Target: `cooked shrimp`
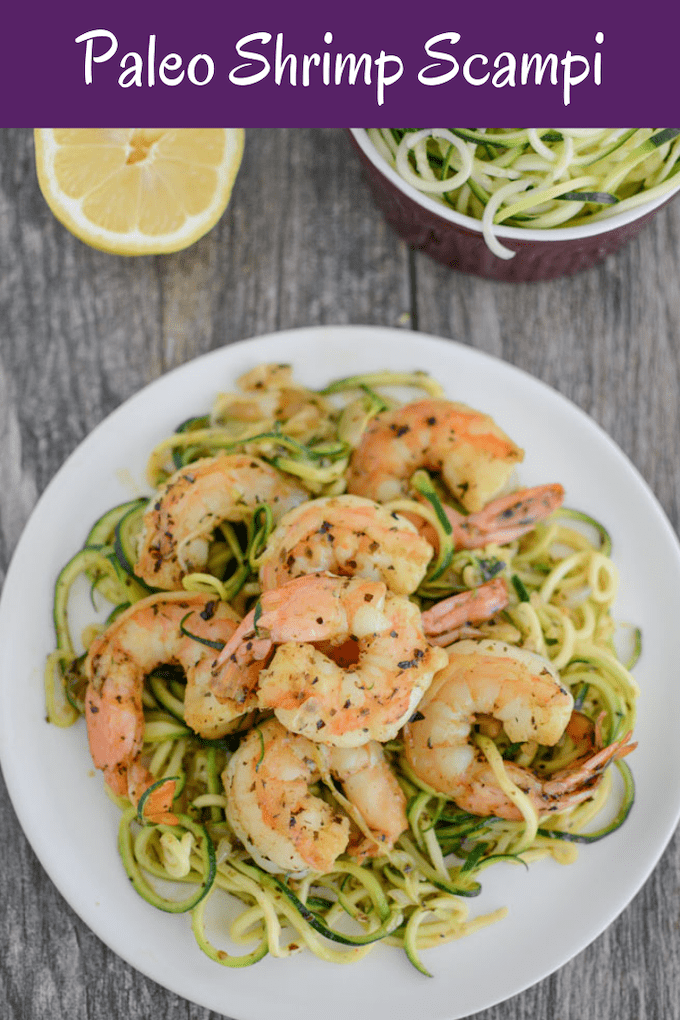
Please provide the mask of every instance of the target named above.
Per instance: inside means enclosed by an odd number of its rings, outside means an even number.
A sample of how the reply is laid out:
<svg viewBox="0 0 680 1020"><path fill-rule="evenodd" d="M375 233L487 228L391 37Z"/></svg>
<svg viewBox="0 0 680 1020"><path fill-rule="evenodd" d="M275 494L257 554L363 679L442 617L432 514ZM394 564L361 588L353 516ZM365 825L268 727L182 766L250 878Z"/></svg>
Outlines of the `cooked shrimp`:
<svg viewBox="0 0 680 1020"><path fill-rule="evenodd" d="M347 852L360 857L373 857L392 849L397 839L408 826L406 814L406 798L386 759L381 745L375 740L359 747L334 747L326 745L319 745L320 750L326 758L330 771L341 783L346 797L358 811L371 834L357 841L350 841Z"/></svg>
<svg viewBox="0 0 680 1020"><path fill-rule="evenodd" d="M108 786L118 795L129 795L135 804L144 790L153 781L140 761L144 731L142 694L145 676L161 664L180 665L186 672L185 722L204 737L215 738L230 731L234 719L258 706L248 683L256 680L259 670L241 672L241 688L237 700L220 703L210 688L216 651L202 641L225 643L237 627L238 617L229 606L204 594L162 593L144 598L118 617L91 645L86 660L86 673L89 681L86 696L86 719L90 749L95 766L103 771ZM196 637L182 633L182 622L186 619L186 631Z"/></svg>
<svg viewBox="0 0 680 1020"><path fill-rule="evenodd" d="M431 646L423 634L419 609L405 597L390 594L382 582L320 574L301 577L261 595L259 616L254 609L243 621L218 658L223 678L230 678L225 663L237 671L243 664L266 659L275 645L276 650L270 665L260 673L258 699L262 709L273 709L280 721L290 730L315 741L353 748L374 739L383 742L394 737L411 713L436 672L448 662L444 650ZM324 640L341 647L349 637L357 641L357 662L343 668L313 644Z"/></svg>
<svg viewBox="0 0 680 1020"><path fill-rule="evenodd" d="M223 521L237 522L247 520L262 503L269 504L276 522L289 510L308 498L308 492L261 459L241 454L221 455L203 458L177 471L166 481L153 499L145 516L135 573L154 588L173 590L181 588L182 577L189 572L202 569L207 562L211 532Z"/></svg>
<svg viewBox="0 0 680 1020"><path fill-rule="evenodd" d="M453 529L453 538L456 548L475 549L491 543L504 544L514 541L532 529L535 525L560 507L564 498L564 488L558 484L548 484L526 489L521 489L492 501L481 510L466 516L459 513L449 506L444 508Z"/></svg>
<svg viewBox="0 0 680 1020"><path fill-rule="evenodd" d="M256 367L236 380L240 392L232 393L223 393L218 396L213 407L213 420L233 426L233 422L257 423L266 429L275 427L275 423L283 423L282 431L288 435L301 436L313 429L318 436L327 428L332 409L327 400L320 395L303 387L295 381L291 365L263 364Z"/></svg>
<svg viewBox="0 0 680 1020"><path fill-rule="evenodd" d="M568 724L573 710L573 698L550 663L533 653L495 641L462 641L449 649L449 664L437 677L419 705L416 718L404 728L404 756L416 775L431 787L451 797L463 809L477 815L493 815L512 820L521 820L522 814L501 789L489 763L471 739L472 727L478 714L490 716L502 723L510 740L553 746L558 742ZM543 779L534 771L507 761L504 765L508 777L525 792L539 814L564 810L590 797L602 771L610 761L633 750L625 738L591 755L587 755L549 779Z"/></svg>
<svg viewBox="0 0 680 1020"><path fill-rule="evenodd" d="M438 643L453 640L452 635L462 627L486 621L490 619L508 605L508 591L506 583L502 578L495 578L473 589L456 594L437 603L422 613L422 622L425 633L432 642Z"/></svg>
<svg viewBox="0 0 680 1020"><path fill-rule="evenodd" d="M376 416L365 432L351 459L348 471L348 491L383 503L408 494L410 477L419 467L440 472L451 493L471 512L478 511L503 488L516 464L523 459L523 452L495 423L492 418L463 404L441 399L426 399Z"/></svg>
<svg viewBox="0 0 680 1020"><path fill-rule="evenodd" d="M231 758L222 776L227 798L227 817L234 832L259 865L268 871L300 873L309 870L321 873L331 871L338 856L350 848L350 820L342 811L309 792L309 786L320 778L321 763L343 783L346 798L356 807L375 836L362 844L361 853L373 852L376 847L389 848L406 826L404 797L377 744L355 751L319 748L306 738L289 732L276 719L268 719L249 732Z"/></svg>
<svg viewBox="0 0 680 1020"><path fill-rule="evenodd" d="M423 578L434 552L432 546L420 536L415 526L399 514L390 512L374 501L350 494L311 500L285 514L272 534L260 567L260 580L264 590L277 587L298 576L323 572L383 581L394 594L409 594L416 590Z"/></svg>

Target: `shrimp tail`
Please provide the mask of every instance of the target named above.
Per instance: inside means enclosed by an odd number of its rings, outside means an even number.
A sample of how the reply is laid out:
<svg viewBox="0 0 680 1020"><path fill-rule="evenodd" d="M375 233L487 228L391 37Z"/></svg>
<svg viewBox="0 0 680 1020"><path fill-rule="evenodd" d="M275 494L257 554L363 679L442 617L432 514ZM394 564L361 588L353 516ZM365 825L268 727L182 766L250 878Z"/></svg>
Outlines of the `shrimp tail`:
<svg viewBox="0 0 680 1020"><path fill-rule="evenodd" d="M422 621L425 634L431 638L457 629L468 624L474 624L489 620L508 605L508 588L503 578L496 578L473 589L457 594L437 603L422 614Z"/></svg>
<svg viewBox="0 0 680 1020"><path fill-rule="evenodd" d="M593 754L578 759L566 768L555 773L553 777L543 784L543 794L548 799L567 797L573 791L585 789L593 785L612 761L625 757L637 748L637 743L629 743L633 732L628 732L625 736Z"/></svg>
<svg viewBox="0 0 680 1020"><path fill-rule="evenodd" d="M227 683L230 678L229 666L236 672L243 666L266 659L272 645L271 639L259 636L256 619L257 607L246 615L233 633L220 652L214 664L213 671L214 677L219 673L220 679Z"/></svg>
<svg viewBox="0 0 680 1020"><path fill-rule="evenodd" d="M453 529L453 538L457 548L474 549L492 543L502 545L516 540L532 529L538 521L543 520L562 505L565 493L562 485L554 483L516 491L492 501L480 511L465 516L447 505L445 511Z"/></svg>

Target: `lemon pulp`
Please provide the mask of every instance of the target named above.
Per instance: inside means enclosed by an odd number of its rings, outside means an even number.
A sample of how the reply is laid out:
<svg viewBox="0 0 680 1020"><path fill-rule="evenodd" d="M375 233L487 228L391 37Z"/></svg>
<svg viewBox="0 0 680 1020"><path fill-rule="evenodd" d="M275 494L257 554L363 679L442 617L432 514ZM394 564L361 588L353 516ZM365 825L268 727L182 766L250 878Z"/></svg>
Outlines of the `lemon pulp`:
<svg viewBox="0 0 680 1020"><path fill-rule="evenodd" d="M177 251L193 243L213 227L226 208L243 153L244 135L243 129L35 129L36 163L39 183L44 196L55 216L82 241L102 250L121 255L151 254Z"/></svg>

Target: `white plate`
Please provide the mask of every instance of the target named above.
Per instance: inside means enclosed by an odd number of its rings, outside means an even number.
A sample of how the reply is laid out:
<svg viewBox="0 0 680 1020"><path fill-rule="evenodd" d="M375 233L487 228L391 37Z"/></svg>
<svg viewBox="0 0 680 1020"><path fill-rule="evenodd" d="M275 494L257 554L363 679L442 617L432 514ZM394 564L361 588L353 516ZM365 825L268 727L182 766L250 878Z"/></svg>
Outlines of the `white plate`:
<svg viewBox="0 0 680 1020"><path fill-rule="evenodd" d="M651 872L675 827L680 813L680 686L674 680L680 658L680 637L675 610L680 579L680 549L665 516L638 473L608 437L580 410L544 385L509 365L461 345L404 331L358 327L320 327L280 333L233 345L202 357L152 383L106 419L71 456L42 496L23 534L7 576L0 611L0 744L4 774L20 821L44 868L75 911L114 952L163 986L207 1008L243 1020L317 1020L370 1020L382 1017L460 1018L504 1000L553 972L591 942L626 906ZM566 487L568 503L602 520L610 528L622 581L616 616L642 626L645 648L636 673L642 688L636 734L640 747L629 760L637 782L637 801L626 826L605 840L582 849L577 863L566 868L545 860L526 870L502 864L485 872L483 896L471 902L474 914L508 905L508 918L466 939L427 952L425 961L436 977L430 980L417 973L398 950L382 946L351 968L327 964L306 953L284 961L268 958L244 971L223 969L199 952L187 918L158 912L134 893L116 854L117 811L103 793L101 775L92 773L83 721L65 732L45 723L42 687L43 662L53 643L51 616L53 584L60 567L80 547L91 524L104 510L144 490L144 466L151 447L185 418L208 409L217 390L229 388L240 373L263 361L292 362L300 379L313 387L350 373L379 368L426 369L443 382L449 395L490 412L527 452L519 473L523 485L560 480Z"/></svg>

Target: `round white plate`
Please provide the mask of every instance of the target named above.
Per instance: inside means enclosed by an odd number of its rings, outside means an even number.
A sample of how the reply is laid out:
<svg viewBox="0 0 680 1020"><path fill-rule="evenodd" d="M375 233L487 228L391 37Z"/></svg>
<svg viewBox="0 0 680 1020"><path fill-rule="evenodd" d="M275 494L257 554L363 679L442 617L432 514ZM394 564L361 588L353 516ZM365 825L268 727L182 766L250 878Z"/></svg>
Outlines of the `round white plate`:
<svg viewBox="0 0 680 1020"><path fill-rule="evenodd" d="M23 828L49 876L77 913L114 952L163 986L207 1008L241 1020L318 1020L365 1020L421 1016L454 1020L493 1005L547 976L590 943L626 906L653 869L676 825L680 811L680 686L674 680L680 658L680 637L675 610L680 579L680 548L663 512L633 466L605 434L580 410L543 384L507 364L458 344L400 330L360 327L320 327L278 333L217 350L162 377L120 407L83 442L48 486L26 527L8 573L0 607L0 745L4 775ZM610 529L622 582L615 615L642 628L644 650L636 674L642 689L636 735L640 746L629 759L637 782L637 801L625 826L607 839L581 850L578 862L567 868L548 860L524 869L502 864L483 873L483 896L470 902L474 915L508 905L508 918L469 937L424 954L433 979L418 974L397 949L379 946L364 960L349 968L325 963L306 953L284 960L269 958L244 971L223 969L199 952L186 917L158 912L135 894L116 855L117 811L103 793L101 776L92 770L83 721L65 731L45 723L42 685L43 662L53 643L51 613L54 581L61 566L82 544L92 522L109 507L146 491L143 472L150 448L185 418L209 409L217 390L231 388L237 375L264 361L291 362L300 380L314 387L344 375L377 368L426 369L442 381L449 395L487 411L527 450L519 481L527 485L560 480L567 489L567 504L591 513Z"/></svg>

